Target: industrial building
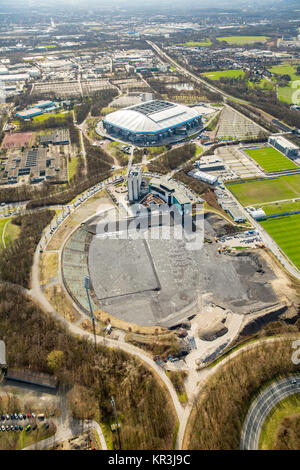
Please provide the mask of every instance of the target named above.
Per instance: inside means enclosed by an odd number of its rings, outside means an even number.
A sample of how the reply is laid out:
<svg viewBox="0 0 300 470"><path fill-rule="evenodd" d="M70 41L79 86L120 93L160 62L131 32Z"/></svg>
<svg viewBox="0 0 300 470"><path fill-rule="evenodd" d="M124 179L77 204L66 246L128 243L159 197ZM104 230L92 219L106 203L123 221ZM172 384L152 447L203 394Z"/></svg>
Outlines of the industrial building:
<svg viewBox="0 0 300 470"><path fill-rule="evenodd" d="M58 107L56 103L52 101L39 101L39 102L33 105L27 107L29 108L22 111L20 111L16 112L16 116L21 118L24 119L30 119L35 116L43 114L46 112L50 112Z"/></svg>
<svg viewBox="0 0 300 470"><path fill-rule="evenodd" d="M193 170L189 172L188 175L194 178L211 185L215 185L217 183L218 179L218 177L210 174L205 171L195 170Z"/></svg>
<svg viewBox="0 0 300 470"><path fill-rule="evenodd" d="M106 132L114 138L120 140L139 145L148 146L175 142L185 138L190 135L194 134L202 129L202 118L200 113L195 109L182 105L160 100L152 100L122 109L109 114L103 119L102 124Z"/></svg>
<svg viewBox="0 0 300 470"><path fill-rule="evenodd" d="M0 184L14 184L18 183L20 177L27 177L30 183L37 183L46 180L50 182L60 183L64 183L68 182L68 176L67 165L63 157L60 156L57 152L51 155L47 152L47 148L37 148L22 152L14 153L14 152L8 156L5 166L0 167Z"/></svg>
<svg viewBox="0 0 300 470"><path fill-rule="evenodd" d="M268 140L270 144L278 150L283 153L288 157L290 158L297 157L299 152L299 147L294 144L285 138L281 136L275 135L271 136L270 136Z"/></svg>
<svg viewBox="0 0 300 470"><path fill-rule="evenodd" d="M18 111L16 114L16 116L21 118L24 119L30 119L35 116L43 114L44 112L42 109L33 107L34 108L27 109L22 111Z"/></svg>
<svg viewBox="0 0 300 470"><path fill-rule="evenodd" d="M45 144L62 145L66 145L70 143L69 133L67 129L61 129L59 130L55 130L54 132L40 136L40 144Z"/></svg>
<svg viewBox="0 0 300 470"><path fill-rule="evenodd" d="M128 196L129 202L132 203L136 201L140 198L140 192L142 179L142 175L141 168L130 168L130 169L127 176Z"/></svg>

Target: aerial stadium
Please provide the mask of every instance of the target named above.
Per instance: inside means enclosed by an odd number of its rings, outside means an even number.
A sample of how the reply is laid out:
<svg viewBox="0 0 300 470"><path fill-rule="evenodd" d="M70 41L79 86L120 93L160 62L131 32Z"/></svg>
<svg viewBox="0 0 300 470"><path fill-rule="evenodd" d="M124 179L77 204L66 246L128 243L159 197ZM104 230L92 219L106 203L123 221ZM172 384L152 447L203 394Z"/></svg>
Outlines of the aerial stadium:
<svg viewBox="0 0 300 470"><path fill-rule="evenodd" d="M107 115L100 124L104 133L118 140L137 145L146 146L160 145L172 143L182 140L200 131L203 127L201 114L195 109L182 105L160 100L151 100L143 103L118 110ZM98 126L98 134L100 130Z"/></svg>

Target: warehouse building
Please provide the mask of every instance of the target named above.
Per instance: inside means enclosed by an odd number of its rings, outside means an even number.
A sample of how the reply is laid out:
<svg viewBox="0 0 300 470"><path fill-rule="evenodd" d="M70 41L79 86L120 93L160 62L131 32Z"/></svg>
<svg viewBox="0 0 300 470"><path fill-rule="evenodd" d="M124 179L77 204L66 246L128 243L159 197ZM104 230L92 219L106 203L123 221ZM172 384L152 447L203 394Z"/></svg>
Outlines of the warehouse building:
<svg viewBox="0 0 300 470"><path fill-rule="evenodd" d="M35 116L43 114L44 112L42 109L38 108L31 108L29 109L17 112L16 115L16 116L21 118L24 119L30 119Z"/></svg>
<svg viewBox="0 0 300 470"><path fill-rule="evenodd" d="M273 135L274 136L270 136L268 140L270 144L278 150L283 153L288 157L290 158L297 157L299 152L299 147L294 144L285 138L281 136Z"/></svg>
<svg viewBox="0 0 300 470"><path fill-rule="evenodd" d="M203 128L201 114L195 109L182 105L160 100L152 100L122 109L109 114L103 119L102 124L105 131L115 139L144 146L159 145L170 143L182 140L189 136L198 132Z"/></svg>
<svg viewBox="0 0 300 470"><path fill-rule="evenodd" d="M54 132L40 136L40 144L44 144L63 145L68 145L70 142L69 133L67 129L61 129L59 130L55 130Z"/></svg>

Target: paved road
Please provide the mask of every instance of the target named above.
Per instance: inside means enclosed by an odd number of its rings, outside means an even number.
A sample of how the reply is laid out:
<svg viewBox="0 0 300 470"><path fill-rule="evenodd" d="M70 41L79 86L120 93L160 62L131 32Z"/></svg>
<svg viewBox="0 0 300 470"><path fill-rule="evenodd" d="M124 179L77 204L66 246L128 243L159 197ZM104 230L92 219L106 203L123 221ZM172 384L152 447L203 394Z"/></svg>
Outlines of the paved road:
<svg viewBox="0 0 300 470"><path fill-rule="evenodd" d="M265 420L270 411L282 400L286 397L300 392L300 374L280 380L274 383L264 390L262 392L255 400L252 404L247 414L243 427L241 435L240 448L242 450L257 450L259 445L259 440L262 428ZM292 380L296 380L296 384L293 384Z"/></svg>

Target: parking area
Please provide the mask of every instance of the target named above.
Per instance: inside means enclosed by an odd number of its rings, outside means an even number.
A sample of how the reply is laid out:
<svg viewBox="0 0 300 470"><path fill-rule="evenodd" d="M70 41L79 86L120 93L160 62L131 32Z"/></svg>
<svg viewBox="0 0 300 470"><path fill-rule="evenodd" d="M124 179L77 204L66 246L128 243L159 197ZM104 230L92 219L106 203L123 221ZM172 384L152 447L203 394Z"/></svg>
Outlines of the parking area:
<svg viewBox="0 0 300 470"><path fill-rule="evenodd" d="M232 248L240 249L247 248L261 248L263 244L262 240L259 234L256 230L248 230L250 231L241 232L235 235L232 235L225 237L220 238L217 240L219 245L220 243L224 247L231 249Z"/></svg>
<svg viewBox="0 0 300 470"><path fill-rule="evenodd" d="M256 177L260 177L264 176L263 171L249 158L247 156L241 149L240 145L231 145L217 148L215 152L216 155L221 158L226 166L231 171L231 176L226 177L226 180L242 178L243 179Z"/></svg>
<svg viewBox="0 0 300 470"><path fill-rule="evenodd" d="M219 122L219 125L217 133L217 137L220 139L240 139L252 137L257 137L263 131L259 126L239 113L229 107L225 107L222 112Z"/></svg>

